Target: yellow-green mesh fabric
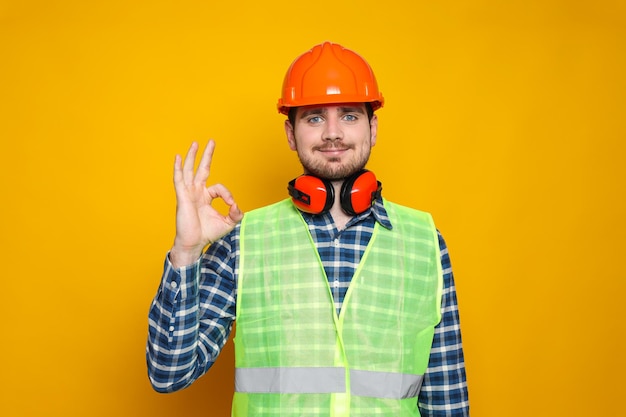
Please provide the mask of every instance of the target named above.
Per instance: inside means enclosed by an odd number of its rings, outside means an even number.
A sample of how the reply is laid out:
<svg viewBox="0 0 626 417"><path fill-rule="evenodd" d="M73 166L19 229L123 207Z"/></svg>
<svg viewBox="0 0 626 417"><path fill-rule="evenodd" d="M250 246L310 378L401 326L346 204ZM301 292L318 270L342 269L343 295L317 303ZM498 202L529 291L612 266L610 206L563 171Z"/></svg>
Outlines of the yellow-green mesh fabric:
<svg viewBox="0 0 626 417"><path fill-rule="evenodd" d="M234 416L418 416L416 398L386 399L349 395L349 369L357 369L422 375L426 369L434 327L440 319L441 274L436 232L430 215L386 202L386 207L394 228L392 232L377 225L371 240L344 300L341 315L337 317L330 289L319 257L304 221L290 200L247 213L242 224L237 307L236 364L237 368L280 367L341 367L346 369L346 392L333 394L293 394L235 393L233 412Z"/></svg>

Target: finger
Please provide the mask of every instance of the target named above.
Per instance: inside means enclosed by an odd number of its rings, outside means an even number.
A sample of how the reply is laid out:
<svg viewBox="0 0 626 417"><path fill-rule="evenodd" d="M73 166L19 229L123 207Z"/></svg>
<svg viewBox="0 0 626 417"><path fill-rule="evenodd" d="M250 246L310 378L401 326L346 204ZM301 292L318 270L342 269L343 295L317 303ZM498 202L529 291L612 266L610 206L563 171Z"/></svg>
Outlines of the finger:
<svg viewBox="0 0 626 417"><path fill-rule="evenodd" d="M243 212L239 208L234 199L231 193L226 187L221 184L215 184L207 189L210 196L211 201L216 198L221 198L229 207L229 211L228 215L224 219L228 224L234 225L240 221L243 217Z"/></svg>
<svg viewBox="0 0 626 417"><path fill-rule="evenodd" d="M210 174L210 168L215 147L215 142L211 139L207 144L202 155L198 168L197 172L194 178L194 183L198 185L204 185L207 181Z"/></svg>
<svg viewBox="0 0 626 417"><path fill-rule="evenodd" d="M183 179L182 166L182 159L180 155L176 155L175 157L174 168L174 172L173 176L174 180L174 184L177 185L181 183Z"/></svg>
<svg viewBox="0 0 626 417"><path fill-rule="evenodd" d="M192 182L194 174L193 174L196 156L198 148L198 143L194 141L191 145L187 153L186 157L184 161L183 170L183 178L186 184L190 184Z"/></svg>
<svg viewBox="0 0 626 417"><path fill-rule="evenodd" d="M227 222L233 224L233 225L239 222L243 219L244 214L243 213L239 208L237 204L233 202L229 209L229 213L226 219Z"/></svg>
<svg viewBox="0 0 626 417"><path fill-rule="evenodd" d="M231 205L234 203L234 199L231 193L224 185L220 184L215 184L207 188L207 191L209 195L211 200L217 198L221 198L227 205Z"/></svg>

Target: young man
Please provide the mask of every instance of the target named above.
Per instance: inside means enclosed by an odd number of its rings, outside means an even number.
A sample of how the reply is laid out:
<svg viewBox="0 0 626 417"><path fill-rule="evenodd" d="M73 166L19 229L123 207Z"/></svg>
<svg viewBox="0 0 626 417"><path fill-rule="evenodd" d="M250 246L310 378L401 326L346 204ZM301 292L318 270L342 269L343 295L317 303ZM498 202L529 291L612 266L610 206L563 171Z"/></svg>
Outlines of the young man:
<svg viewBox="0 0 626 417"><path fill-rule="evenodd" d="M372 70L363 58L340 45L325 42L297 58L288 70L278 111L286 115L285 130L289 146L298 156L305 174L289 182L289 199L249 212L244 216L229 191L220 184L206 187L214 148L212 141L206 146L196 173L193 168L199 145L192 143L184 162L177 156L173 175L177 199L176 238L167 258L161 285L150 309L147 360L151 383L158 392L170 392L185 388L211 368L237 319L236 377L233 416L469 416L469 409L455 289L447 248L430 215L382 199L380 182L365 167L376 140L378 121L375 112L384 102ZM225 217L210 207L213 199L222 198L230 208Z"/></svg>

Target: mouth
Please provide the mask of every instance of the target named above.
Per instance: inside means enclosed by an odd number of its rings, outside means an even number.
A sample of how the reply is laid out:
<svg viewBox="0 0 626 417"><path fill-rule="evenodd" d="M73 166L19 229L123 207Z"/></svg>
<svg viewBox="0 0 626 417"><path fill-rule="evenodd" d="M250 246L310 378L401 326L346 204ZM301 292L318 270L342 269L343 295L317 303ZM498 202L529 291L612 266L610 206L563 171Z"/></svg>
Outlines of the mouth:
<svg viewBox="0 0 626 417"><path fill-rule="evenodd" d="M346 146L327 146L323 147L317 148L317 151L328 154L339 154L344 152L350 149L350 147Z"/></svg>
<svg viewBox="0 0 626 417"><path fill-rule="evenodd" d="M348 150L348 148L329 148L327 149L321 149L320 152L323 157L329 161L333 161L337 162L343 160L345 154Z"/></svg>

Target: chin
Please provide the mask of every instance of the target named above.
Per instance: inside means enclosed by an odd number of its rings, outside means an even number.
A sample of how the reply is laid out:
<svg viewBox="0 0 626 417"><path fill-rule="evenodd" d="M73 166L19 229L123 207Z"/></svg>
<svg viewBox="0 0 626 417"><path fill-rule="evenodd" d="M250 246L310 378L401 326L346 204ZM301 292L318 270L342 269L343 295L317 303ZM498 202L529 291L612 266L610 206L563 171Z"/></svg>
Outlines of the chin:
<svg viewBox="0 0 626 417"><path fill-rule="evenodd" d="M364 167L343 167L335 169L331 169L313 170L309 172L318 177L326 179L331 181L335 181L342 180L352 175L362 169Z"/></svg>

